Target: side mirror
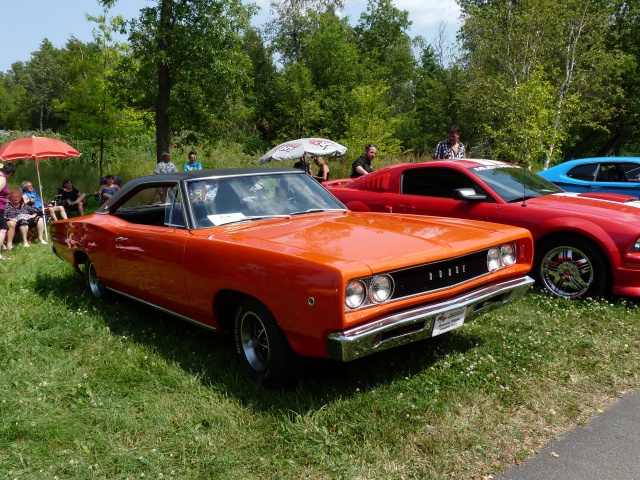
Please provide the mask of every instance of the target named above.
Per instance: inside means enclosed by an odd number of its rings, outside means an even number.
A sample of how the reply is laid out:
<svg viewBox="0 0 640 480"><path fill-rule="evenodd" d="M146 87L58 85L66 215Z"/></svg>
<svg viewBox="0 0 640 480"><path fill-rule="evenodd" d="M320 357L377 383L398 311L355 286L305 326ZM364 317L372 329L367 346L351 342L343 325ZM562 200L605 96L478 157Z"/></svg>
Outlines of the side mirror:
<svg viewBox="0 0 640 480"><path fill-rule="evenodd" d="M477 194L473 188L459 188L454 190L454 199L458 200L473 201L484 201L488 198L483 194Z"/></svg>

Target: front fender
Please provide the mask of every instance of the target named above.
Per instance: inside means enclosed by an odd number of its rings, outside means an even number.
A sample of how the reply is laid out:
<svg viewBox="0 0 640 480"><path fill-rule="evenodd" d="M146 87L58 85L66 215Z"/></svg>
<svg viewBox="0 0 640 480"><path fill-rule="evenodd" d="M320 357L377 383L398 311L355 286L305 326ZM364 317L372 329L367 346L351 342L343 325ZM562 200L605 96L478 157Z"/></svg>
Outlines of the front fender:
<svg viewBox="0 0 640 480"><path fill-rule="evenodd" d="M611 265L620 265L621 260L620 256L620 252L609 232L599 225L595 223L582 218L566 217L555 218L544 220L537 225L534 235L534 240L537 245L541 240L553 235L560 235L566 232L574 234L578 234L590 240L604 251Z"/></svg>

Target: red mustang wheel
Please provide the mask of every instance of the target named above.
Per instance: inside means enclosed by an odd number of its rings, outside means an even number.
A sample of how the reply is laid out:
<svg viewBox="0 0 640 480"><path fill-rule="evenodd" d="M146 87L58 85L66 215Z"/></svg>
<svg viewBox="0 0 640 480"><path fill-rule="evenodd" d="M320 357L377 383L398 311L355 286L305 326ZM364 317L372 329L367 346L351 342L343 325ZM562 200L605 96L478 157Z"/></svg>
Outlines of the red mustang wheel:
<svg viewBox="0 0 640 480"><path fill-rule="evenodd" d="M546 241L536 248L536 260L534 264L537 271L537 279L542 287L554 295L568 299L586 298L588 297L595 298L608 292L610 275L605 262L604 254L586 240L579 238L562 237Z"/></svg>

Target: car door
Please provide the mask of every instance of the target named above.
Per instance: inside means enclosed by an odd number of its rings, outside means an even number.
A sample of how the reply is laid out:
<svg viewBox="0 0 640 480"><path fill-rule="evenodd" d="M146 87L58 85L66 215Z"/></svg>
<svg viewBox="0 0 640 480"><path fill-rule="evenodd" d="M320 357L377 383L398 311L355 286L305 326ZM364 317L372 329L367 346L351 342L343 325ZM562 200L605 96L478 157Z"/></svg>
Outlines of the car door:
<svg viewBox="0 0 640 480"><path fill-rule="evenodd" d="M400 180L400 192L393 207L393 212L400 213L410 213L490 221L495 220L496 210L496 204L492 197L483 189L465 172L449 168L433 167L423 167L419 168L409 168L403 171ZM477 194L486 195L486 200L480 201L457 200L454 196L455 190L459 188L472 188Z"/></svg>
<svg viewBox="0 0 640 480"><path fill-rule="evenodd" d="M613 193L637 196L640 194L640 183L638 183L640 169L640 165L631 163L617 162L601 162L595 184L593 190L597 192Z"/></svg>
<svg viewBox="0 0 640 480"><path fill-rule="evenodd" d="M111 214L126 222L126 227L119 229L118 234L113 240L113 267L119 279L120 292L172 311L178 310L187 303L183 264L185 246L189 233L185 226L178 187L161 187L153 186L141 189Z"/></svg>

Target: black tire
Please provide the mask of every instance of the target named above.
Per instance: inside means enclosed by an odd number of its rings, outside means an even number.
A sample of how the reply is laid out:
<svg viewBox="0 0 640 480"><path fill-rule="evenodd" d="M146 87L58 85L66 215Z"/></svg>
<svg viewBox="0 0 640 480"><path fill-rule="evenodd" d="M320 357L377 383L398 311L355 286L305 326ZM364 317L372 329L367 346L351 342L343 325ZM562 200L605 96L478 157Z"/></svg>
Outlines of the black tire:
<svg viewBox="0 0 640 480"><path fill-rule="evenodd" d="M251 377L266 386L287 387L295 386L300 378L302 366L302 360L291 348L286 338L270 312L259 302L250 298L245 298L240 301L234 317L234 338L236 348L240 361Z"/></svg>
<svg viewBox="0 0 640 480"><path fill-rule="evenodd" d="M108 296L108 291L104 285L99 278L92 263L90 259L87 258L85 262L84 268L85 280L89 291L96 299L106 300Z"/></svg>
<svg viewBox="0 0 640 480"><path fill-rule="evenodd" d="M607 258L604 252L587 240L578 236L574 237L564 236L543 241L536 249L533 271L536 280L542 288L556 296L567 299L573 299L596 298L608 294L611 287L611 276Z"/></svg>

